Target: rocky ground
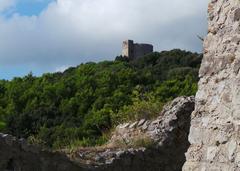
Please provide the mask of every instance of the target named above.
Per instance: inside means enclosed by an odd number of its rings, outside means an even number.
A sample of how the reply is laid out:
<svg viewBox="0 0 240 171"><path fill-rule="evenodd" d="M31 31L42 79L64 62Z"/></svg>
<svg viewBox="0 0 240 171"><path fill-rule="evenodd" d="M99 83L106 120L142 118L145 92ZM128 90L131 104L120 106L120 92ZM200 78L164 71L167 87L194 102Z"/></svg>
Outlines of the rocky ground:
<svg viewBox="0 0 240 171"><path fill-rule="evenodd" d="M143 119L135 122L122 124L117 127L112 136L108 144L103 147L98 148L78 149L70 156L72 160L90 165L103 170L136 170L140 171L153 170L176 171L180 170L185 160L185 156L184 154L189 146L188 140L188 136L190 124L190 117L191 113L194 109L194 97L179 97L174 100L165 106L163 110L159 115L159 117L153 120L147 120Z"/></svg>
<svg viewBox="0 0 240 171"><path fill-rule="evenodd" d="M0 149L1 153L0 158L0 170L7 171L53 171L51 170L59 171L92 170L131 171L135 170L140 171L155 171L159 170L170 171L180 171L185 161L185 153L189 147L188 136L190 124L190 118L191 114L194 109L194 97L179 97L174 100L165 106L159 117L153 120L147 120L143 119L132 123L126 123L119 125L113 133L112 137L105 146L92 148L80 148L74 151L62 153L56 151L55 153L42 150L35 146L27 144L25 140L21 139L17 139L9 135L4 134L0 134Z"/></svg>

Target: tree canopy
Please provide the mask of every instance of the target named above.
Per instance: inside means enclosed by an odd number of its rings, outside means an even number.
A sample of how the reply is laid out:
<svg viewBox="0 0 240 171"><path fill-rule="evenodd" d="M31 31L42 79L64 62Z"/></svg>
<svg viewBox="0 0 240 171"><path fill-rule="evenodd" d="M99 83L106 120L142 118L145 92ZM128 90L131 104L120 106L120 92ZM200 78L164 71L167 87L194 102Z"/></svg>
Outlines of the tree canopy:
<svg viewBox="0 0 240 171"><path fill-rule="evenodd" d="M12 81L0 80L0 131L12 134L18 137L28 138L32 142L54 148L62 148L72 144L83 145L92 145L101 144L105 142L107 138L107 134L113 127L122 122L146 117L150 118L158 114L163 104L178 96L187 95L195 95L197 88L199 66L202 58L201 54L193 53L176 49L171 51L156 52L139 59L133 61L129 61L121 57L117 57L115 61L105 61L97 63L91 62L72 67L61 73L49 73L45 74L40 77L35 77L31 73L24 77L20 78L14 78Z"/></svg>

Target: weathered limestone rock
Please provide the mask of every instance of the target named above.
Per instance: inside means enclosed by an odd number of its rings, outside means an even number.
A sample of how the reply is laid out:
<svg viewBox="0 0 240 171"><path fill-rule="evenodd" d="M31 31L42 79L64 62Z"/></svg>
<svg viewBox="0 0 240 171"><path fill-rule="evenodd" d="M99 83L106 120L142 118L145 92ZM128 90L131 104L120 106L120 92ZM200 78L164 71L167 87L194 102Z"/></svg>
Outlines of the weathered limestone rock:
<svg viewBox="0 0 240 171"><path fill-rule="evenodd" d="M189 147L188 136L190 125L190 116L194 108L195 103L194 101L194 97L179 97L164 107L163 111L160 113L159 117L154 120L141 120L136 122L123 124L118 126L113 134L108 146L102 149L81 149L75 152L74 156L72 156L73 160L83 163L88 163L93 166L96 170L113 171L156 171L160 170L165 171L180 171L186 159L184 154ZM233 148L231 148L229 153L231 153Z"/></svg>
<svg viewBox="0 0 240 171"><path fill-rule="evenodd" d="M192 114L192 118L189 139L191 146L186 154L187 160L183 168L184 171L206 171L210 170L223 171L240 171L240 162L239 158L240 150L240 76L239 70L240 68L240 0L211 0L208 10L209 16L208 34L204 42L204 56L200 71L199 89L196 96L196 103L195 110Z"/></svg>

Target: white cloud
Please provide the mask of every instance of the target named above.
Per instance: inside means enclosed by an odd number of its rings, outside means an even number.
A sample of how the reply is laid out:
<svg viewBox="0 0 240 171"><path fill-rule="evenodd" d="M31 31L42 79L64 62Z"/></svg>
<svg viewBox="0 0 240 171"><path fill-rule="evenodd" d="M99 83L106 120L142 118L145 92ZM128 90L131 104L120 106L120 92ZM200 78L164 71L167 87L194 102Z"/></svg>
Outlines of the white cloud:
<svg viewBox="0 0 240 171"><path fill-rule="evenodd" d="M15 4L15 0L1 0L0 5L0 12L2 12L6 10Z"/></svg>
<svg viewBox="0 0 240 171"><path fill-rule="evenodd" d="M121 52L121 42L125 39L130 38L142 42L146 42L154 44L156 50L169 49L178 47L196 51L201 49L201 42L197 39L196 35L204 35L206 30L206 22L207 0L173 0L169 1L157 0L146 0L142 1L136 0L59 0L51 3L39 16L22 16L18 14L14 14L11 18L0 17L0 63L3 65L18 65L27 64L37 67L44 67L53 70L58 66L64 66L75 65L82 62L106 59L112 59ZM0 5L0 11L10 6L6 3L14 0L1 0Z"/></svg>

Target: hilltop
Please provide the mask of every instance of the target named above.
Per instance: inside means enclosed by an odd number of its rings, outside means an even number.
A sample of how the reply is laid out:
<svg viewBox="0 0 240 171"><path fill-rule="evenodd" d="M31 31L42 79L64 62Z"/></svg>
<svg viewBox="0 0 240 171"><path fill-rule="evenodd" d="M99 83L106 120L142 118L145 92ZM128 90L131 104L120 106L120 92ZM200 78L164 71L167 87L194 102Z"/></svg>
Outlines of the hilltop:
<svg viewBox="0 0 240 171"><path fill-rule="evenodd" d="M62 73L47 73L40 77L36 77L31 74L21 78L15 78L11 81L0 80L0 132L9 133L17 137L27 138L29 142L54 149L69 148L76 146L91 146L104 144L109 139L109 135L112 129L117 125L121 123L143 118L150 119L157 116L161 110L163 105L176 97L185 95L189 96L195 94L197 89L198 76L198 72L202 57L201 53L199 54L176 49L171 51L156 52L130 62L118 56L115 61L105 61L97 63L91 62L74 67L68 69Z"/></svg>

